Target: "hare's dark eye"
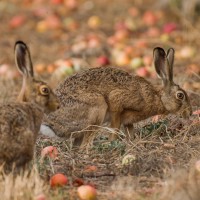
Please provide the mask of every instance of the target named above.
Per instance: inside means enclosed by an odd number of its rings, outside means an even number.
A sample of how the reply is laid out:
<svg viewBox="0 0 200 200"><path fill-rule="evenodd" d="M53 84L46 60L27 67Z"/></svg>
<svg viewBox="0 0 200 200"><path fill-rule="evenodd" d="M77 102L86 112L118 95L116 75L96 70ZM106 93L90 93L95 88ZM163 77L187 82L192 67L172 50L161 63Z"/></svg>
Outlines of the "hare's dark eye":
<svg viewBox="0 0 200 200"><path fill-rule="evenodd" d="M180 100L183 100L185 98L185 94L181 91L178 91L176 94L176 98Z"/></svg>
<svg viewBox="0 0 200 200"><path fill-rule="evenodd" d="M43 95L48 95L49 93L49 88L47 86L43 85L41 86L40 87L40 93Z"/></svg>

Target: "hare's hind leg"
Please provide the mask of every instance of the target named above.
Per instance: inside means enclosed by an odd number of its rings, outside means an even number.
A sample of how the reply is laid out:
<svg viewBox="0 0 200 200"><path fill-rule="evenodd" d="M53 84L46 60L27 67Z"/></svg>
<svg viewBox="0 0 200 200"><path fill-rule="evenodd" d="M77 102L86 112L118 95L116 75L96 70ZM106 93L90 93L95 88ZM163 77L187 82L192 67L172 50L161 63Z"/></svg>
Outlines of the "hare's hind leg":
<svg viewBox="0 0 200 200"><path fill-rule="evenodd" d="M86 97L82 97L82 101L84 102L84 100L87 102L84 107L84 108L87 112L88 116L87 117L88 124L87 125L88 127L86 131L84 131L84 136L80 137L76 140L74 141L78 144L80 144L80 142L82 139L81 146L85 146L86 143L88 143L88 138L90 138L90 134L91 135L97 131L99 127L97 127L102 125L105 118L107 112L108 106L104 98L101 94L96 93L92 93L88 94L88 92Z"/></svg>

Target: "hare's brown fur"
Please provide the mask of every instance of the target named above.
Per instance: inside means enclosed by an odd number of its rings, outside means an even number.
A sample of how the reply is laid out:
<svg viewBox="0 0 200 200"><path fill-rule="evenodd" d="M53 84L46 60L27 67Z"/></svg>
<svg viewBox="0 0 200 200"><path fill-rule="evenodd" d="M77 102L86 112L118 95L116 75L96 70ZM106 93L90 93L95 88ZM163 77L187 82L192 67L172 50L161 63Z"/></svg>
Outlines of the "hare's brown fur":
<svg viewBox="0 0 200 200"><path fill-rule="evenodd" d="M111 120L111 127L114 128L119 129L121 124L123 124L131 129L131 125L136 122L157 114L181 113L186 117L190 116L192 111L188 96L187 96L186 92L173 82L173 58L174 52L172 48L165 54L164 50L160 48L155 48L155 63L156 71L163 81L163 86L155 86L145 79L138 76L133 76L122 70L112 67L107 67L93 68L76 74L68 78L57 87L56 93L60 101L62 109L65 109L65 115L60 115L60 119L63 121L67 121L68 112L68 108L74 107L74 121L80 121L80 112L86 112L87 117L86 118L89 125L101 125L104 120L106 113L109 113ZM183 100L177 99L177 92L183 94ZM56 112L51 115L58 116ZM114 140L114 135L109 138ZM54 131L59 132L59 129Z"/></svg>
<svg viewBox="0 0 200 200"><path fill-rule="evenodd" d="M18 169L23 169L26 165L33 157L35 144L36 140L43 118L44 112L48 113L52 111L56 110L59 104L57 98L47 84L34 78L34 75L29 51L26 45L22 42L18 41L15 46L16 64L23 76L23 83L21 91L18 97L17 102L13 102L7 103L0 105L0 165L3 164L6 171L10 171L14 166ZM28 64L26 59L28 59Z"/></svg>

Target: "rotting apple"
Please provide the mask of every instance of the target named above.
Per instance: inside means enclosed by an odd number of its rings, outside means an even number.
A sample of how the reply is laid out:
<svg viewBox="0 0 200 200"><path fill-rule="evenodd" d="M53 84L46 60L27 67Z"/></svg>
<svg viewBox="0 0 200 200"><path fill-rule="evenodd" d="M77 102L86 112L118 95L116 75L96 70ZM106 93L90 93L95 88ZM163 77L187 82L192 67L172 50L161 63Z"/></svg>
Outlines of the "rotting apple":
<svg viewBox="0 0 200 200"><path fill-rule="evenodd" d="M57 158L58 154L58 151L56 147L52 146L48 146L44 148L43 148L41 152L41 156L44 158L46 156L48 156L53 159Z"/></svg>
<svg viewBox="0 0 200 200"><path fill-rule="evenodd" d="M79 198L82 200L95 200L97 196L97 193L95 188L89 185L83 185L79 187L78 188L77 190Z"/></svg>
<svg viewBox="0 0 200 200"><path fill-rule="evenodd" d="M54 175L50 178L50 186L53 187L62 186L67 185L68 181L68 180L67 176L63 175L65 174L59 173Z"/></svg>

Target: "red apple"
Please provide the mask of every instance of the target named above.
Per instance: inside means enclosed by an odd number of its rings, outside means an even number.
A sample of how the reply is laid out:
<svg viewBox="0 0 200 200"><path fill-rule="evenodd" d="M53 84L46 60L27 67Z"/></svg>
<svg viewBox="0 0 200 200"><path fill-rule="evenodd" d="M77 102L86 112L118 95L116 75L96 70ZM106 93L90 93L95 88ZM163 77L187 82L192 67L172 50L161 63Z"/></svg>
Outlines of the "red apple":
<svg viewBox="0 0 200 200"><path fill-rule="evenodd" d="M61 22L60 18L56 15L52 14L53 15L48 15L45 20L46 23L48 28L52 29L56 29L61 27Z"/></svg>
<svg viewBox="0 0 200 200"><path fill-rule="evenodd" d="M13 19L12 17L9 23L10 27L13 28L17 28L23 25L25 21L25 16L23 15L16 15L18 16L14 16Z"/></svg>
<svg viewBox="0 0 200 200"><path fill-rule="evenodd" d="M192 113L195 115L200 115L200 109L195 111Z"/></svg>
<svg viewBox="0 0 200 200"><path fill-rule="evenodd" d="M68 179L64 174L60 173L53 175L50 180L50 186L52 187L63 186L67 184L68 183Z"/></svg>
<svg viewBox="0 0 200 200"><path fill-rule="evenodd" d="M77 190L79 198L82 200L95 200L97 195L96 189L93 187L89 185L83 185L79 187L78 188Z"/></svg>
<svg viewBox="0 0 200 200"><path fill-rule="evenodd" d="M168 23L164 25L163 30L164 33L168 33L168 34L176 30L177 30L177 24L172 22L173 23Z"/></svg>
<svg viewBox="0 0 200 200"><path fill-rule="evenodd" d="M41 156L43 157L48 156L53 159L57 158L58 155L58 151L56 147L52 146L48 146L44 148L43 148L41 152Z"/></svg>
<svg viewBox="0 0 200 200"><path fill-rule="evenodd" d="M136 74L142 77L145 77L149 75L149 73L146 67L141 67L136 70Z"/></svg>
<svg viewBox="0 0 200 200"><path fill-rule="evenodd" d="M151 26L156 24L157 20L157 18L155 14L151 11L146 11L143 16L143 21L146 25Z"/></svg>
<svg viewBox="0 0 200 200"><path fill-rule="evenodd" d="M103 66L111 64L110 63L110 62L107 56L101 56L97 58L97 65Z"/></svg>

